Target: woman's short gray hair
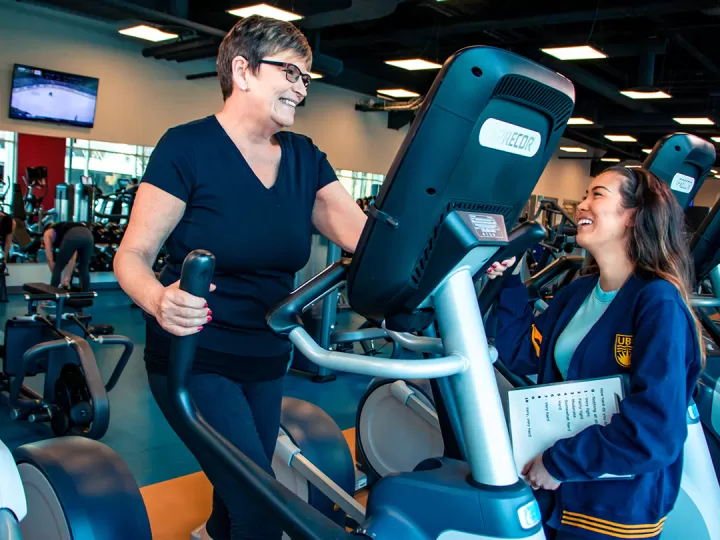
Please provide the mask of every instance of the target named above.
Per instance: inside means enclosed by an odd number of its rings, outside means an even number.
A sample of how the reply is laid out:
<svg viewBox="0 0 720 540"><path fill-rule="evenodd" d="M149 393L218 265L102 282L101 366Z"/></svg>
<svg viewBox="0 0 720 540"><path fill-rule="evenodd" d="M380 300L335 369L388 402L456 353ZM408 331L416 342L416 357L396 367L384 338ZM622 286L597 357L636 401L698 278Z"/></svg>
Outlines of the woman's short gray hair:
<svg viewBox="0 0 720 540"><path fill-rule="evenodd" d="M262 59L279 52L289 50L295 53L310 65L312 61L312 52L308 41L298 28L289 22L253 15L238 22L225 36L220 46L217 61L217 69L224 101L229 98L233 90L232 62L235 57L241 56L246 59L252 72L257 73Z"/></svg>

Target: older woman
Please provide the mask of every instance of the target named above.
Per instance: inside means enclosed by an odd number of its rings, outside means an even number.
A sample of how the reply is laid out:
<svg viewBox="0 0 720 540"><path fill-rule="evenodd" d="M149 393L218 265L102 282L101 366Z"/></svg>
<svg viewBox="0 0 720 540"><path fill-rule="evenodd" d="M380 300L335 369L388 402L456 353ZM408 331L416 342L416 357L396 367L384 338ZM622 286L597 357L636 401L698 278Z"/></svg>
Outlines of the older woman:
<svg viewBox="0 0 720 540"><path fill-rule="evenodd" d="M307 40L292 24L254 16L241 20L223 39L216 64L225 104L218 114L170 129L158 143L137 194L129 224L113 264L120 286L146 312L147 334L145 356L150 388L165 417L196 458L214 486L213 509L205 533L215 540L281 538L281 531L272 516L200 447L194 446L173 413L167 393L167 369L171 337L200 332L190 389L199 410L211 425L269 473L278 429L284 377L289 364L290 343L274 335L264 323L268 309L292 291L293 276L309 259L313 226L343 249L354 251L367 218L337 180L326 157L309 138L283 130L293 125L298 104L306 97L312 56ZM206 298L197 298L177 289L183 257L198 247L211 251L217 257L213 284ZM150 268L163 242L169 253L167 266L157 280Z"/></svg>

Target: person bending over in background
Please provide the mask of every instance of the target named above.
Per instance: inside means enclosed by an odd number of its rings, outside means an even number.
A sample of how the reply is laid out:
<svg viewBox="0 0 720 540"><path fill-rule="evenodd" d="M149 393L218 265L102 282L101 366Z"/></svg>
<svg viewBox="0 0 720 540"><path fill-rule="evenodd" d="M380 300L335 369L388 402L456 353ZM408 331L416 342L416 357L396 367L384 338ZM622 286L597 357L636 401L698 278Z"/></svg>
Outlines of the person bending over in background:
<svg viewBox="0 0 720 540"><path fill-rule="evenodd" d="M289 368L291 342L275 335L264 322L267 312L292 291L294 274L304 267L310 256L312 227L344 250L354 252L367 218L338 180L324 153L307 137L287 131L294 123L297 105L305 98L310 81L311 49L305 37L290 23L251 15L237 23L225 37L219 49L217 68L225 105L218 114L169 129L156 146L139 187L126 231L113 263L119 285L147 315L145 359L151 391L168 422L193 453L213 486L213 506L204 537L215 539L280 539L283 533L275 515L192 437L177 417L167 392L169 351L172 337L200 333L189 387L201 415L219 432L269 474L279 428L284 376ZM197 298L178 289L182 261L194 249L206 249L217 257L213 284L206 298ZM151 267L163 243L169 254L158 281Z"/></svg>
<svg viewBox="0 0 720 540"><path fill-rule="evenodd" d="M90 284L89 266L94 248L94 238L92 233L85 223L77 222L57 222L46 229L43 236L48 266L52 273L50 285L54 287L59 287L61 283L64 287L69 287L76 264L79 272L82 291L90 291Z"/></svg>
<svg viewBox="0 0 720 540"><path fill-rule="evenodd" d="M683 447L687 434L686 415L704 360L700 326L689 304L693 265L684 233L685 217L668 186L646 170L612 167L594 179L585 200L578 206L577 243L590 253L581 277L558 292L545 312L534 318L525 288L517 275L510 276L498 299L496 345L500 358L517 374L537 374L540 384L624 374L630 383L628 393L608 425L594 425L571 437L558 441L526 465L522 473L536 493L549 539L566 540L580 538L655 538L660 535L665 519L678 498L683 464ZM512 264L513 260L495 264L488 272L492 280ZM604 474L635 476L631 479L594 481Z"/></svg>

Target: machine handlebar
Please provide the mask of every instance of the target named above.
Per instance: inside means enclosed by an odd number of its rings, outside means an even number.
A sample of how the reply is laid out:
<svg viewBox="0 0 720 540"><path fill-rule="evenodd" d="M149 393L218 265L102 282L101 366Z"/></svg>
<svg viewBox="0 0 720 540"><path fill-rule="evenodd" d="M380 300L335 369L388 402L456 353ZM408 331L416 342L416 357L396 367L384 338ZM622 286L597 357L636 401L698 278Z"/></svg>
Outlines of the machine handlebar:
<svg viewBox="0 0 720 540"><path fill-rule="evenodd" d="M503 287L508 275L512 274L515 267L521 262L523 253L544 239L546 235L546 230L539 222L533 221L528 221L514 228L510 233L508 239L508 244L499 250L493 258L498 261L505 260L514 257L518 257L512 268L508 268L503 275L485 284L480 294L479 299L480 310L483 315L490 309Z"/></svg>
<svg viewBox="0 0 720 540"><path fill-rule="evenodd" d="M172 337L168 391L173 405L181 420L197 439L220 460L240 482L260 496L268 506L277 513L285 531L294 539L323 540L348 539L351 535L313 507L306 503L268 474L206 422L197 409L188 391L188 385L199 335L196 333L188 336ZM209 290L216 259L211 253L203 250L195 250L186 257L181 272L180 289L202 298Z"/></svg>
<svg viewBox="0 0 720 540"><path fill-rule="evenodd" d="M319 300L345 281L347 270L350 264L350 259L340 259L301 286L284 299L270 311L266 317L267 324L276 334L286 336L295 328L302 326L301 315L304 308L308 305Z"/></svg>

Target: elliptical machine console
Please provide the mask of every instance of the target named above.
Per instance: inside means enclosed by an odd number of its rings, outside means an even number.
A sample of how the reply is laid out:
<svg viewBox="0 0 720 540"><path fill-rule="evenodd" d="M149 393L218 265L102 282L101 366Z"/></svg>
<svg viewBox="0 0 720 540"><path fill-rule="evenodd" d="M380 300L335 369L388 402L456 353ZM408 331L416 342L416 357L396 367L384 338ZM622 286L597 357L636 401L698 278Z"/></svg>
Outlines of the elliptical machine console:
<svg viewBox="0 0 720 540"><path fill-rule="evenodd" d="M507 230L517 219L554 150L574 106L573 84L558 74L511 53L485 47L463 49L447 61L428 94L381 189L352 262L339 261L299 288L268 314L267 323L276 333L287 336L309 360L332 369L394 378L449 378L460 419L453 427L464 440L468 460L434 459L420 465L417 470L381 480L370 494L364 520L353 534L377 538L499 538L544 539L538 507L528 486L518 478L472 277L487 267L494 254L508 242ZM296 497L260 469L207 425L197 412L187 388L197 335L172 339L169 391L177 410L192 433L277 512L288 534L294 538L346 538L345 530ZM420 330L436 319L444 340L432 343L443 352L439 357L421 360L381 359L323 350L302 327L300 312L339 285L346 280L352 309L366 318L384 322L389 330L400 332ZM197 251L187 256L180 287L199 297L207 293L214 265L212 253Z"/></svg>

